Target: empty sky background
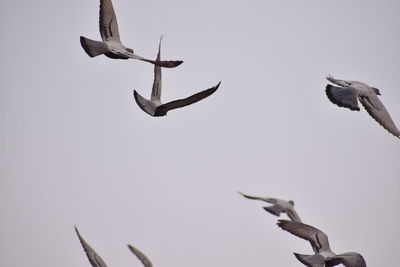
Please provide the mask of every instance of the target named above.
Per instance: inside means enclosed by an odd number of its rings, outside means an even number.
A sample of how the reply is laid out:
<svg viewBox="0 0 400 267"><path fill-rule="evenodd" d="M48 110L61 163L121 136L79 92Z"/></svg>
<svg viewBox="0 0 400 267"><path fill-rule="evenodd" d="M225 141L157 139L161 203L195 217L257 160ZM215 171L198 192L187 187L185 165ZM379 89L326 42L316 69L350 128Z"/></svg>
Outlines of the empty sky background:
<svg viewBox="0 0 400 267"><path fill-rule="evenodd" d="M334 252L357 251L364 256L369 266L395 266L398 251L400 187L400 141L384 130L363 110L355 112L332 105L325 95L326 75L330 73L337 78L359 80L380 89L382 101L400 127L400 1L337 0L333 1L290 0L282 1L192 1L114 0L122 42L143 57L156 58L159 36L163 34L162 59L182 59L185 63L174 69L163 69L163 101L185 97L223 81L218 91L209 98L183 109L171 111L166 118L153 118L141 111L134 101L133 88L146 97L150 95L153 79L153 66L145 62L114 60L104 57L89 58L80 46L79 35L100 41L98 26L99 0L71 1L44 0L40 1L2 0L0 4L1 57L0 70L0 266L90 266L73 230L75 223L83 236L110 266L142 266L125 246L129 242L147 254L156 266L227 266L232 267L255 266L302 266L291 252L312 253L309 243L279 229L275 217L264 211L261 203L245 199L236 192L294 200L298 212L304 221L326 232Z"/></svg>

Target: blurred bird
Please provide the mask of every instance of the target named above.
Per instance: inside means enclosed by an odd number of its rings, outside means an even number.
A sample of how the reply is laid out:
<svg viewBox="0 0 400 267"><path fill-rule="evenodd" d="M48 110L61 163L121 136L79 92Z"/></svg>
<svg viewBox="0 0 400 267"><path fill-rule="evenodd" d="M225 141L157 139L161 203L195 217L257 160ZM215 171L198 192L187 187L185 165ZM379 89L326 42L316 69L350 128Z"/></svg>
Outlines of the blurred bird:
<svg viewBox="0 0 400 267"><path fill-rule="evenodd" d="M94 250L83 238L80 234L76 226L75 225L75 230L77 234L81 244L89 260L89 261L93 267L107 267L106 263L104 261ZM142 252L131 245L128 245L128 247L135 256L141 261L144 266L145 267L152 267L152 263L151 262Z"/></svg>
<svg viewBox="0 0 400 267"><path fill-rule="evenodd" d="M180 108L185 106L190 105L203 99L209 96L215 92L218 88L221 82L220 82L215 86L206 90L202 91L191 96L186 98L173 101L163 104L161 101L161 91L162 87L161 82L161 69L157 64L154 68L154 79L152 91L150 100L148 100L143 97L134 89L134 97L136 102L141 109L145 112L152 116L166 116L167 112L173 109ZM160 40L158 53L157 56L157 61L161 60L160 59L161 39Z"/></svg>
<svg viewBox="0 0 400 267"><path fill-rule="evenodd" d="M131 245L128 244L128 248L132 251L131 252L135 254L136 256L142 263L145 267L151 267L153 266L152 263L146 255L145 255L139 250Z"/></svg>
<svg viewBox="0 0 400 267"><path fill-rule="evenodd" d="M333 253L330 247L327 235L318 229L306 224L300 222L296 222L285 220L279 220L277 224L284 230L289 232L296 236L309 241L315 253L314 255L305 255L294 253L297 259L305 265L309 267L331 267L340 264L342 264L347 267L366 267L366 263L363 257L359 254L355 252L348 252L336 255L337 254Z"/></svg>
<svg viewBox="0 0 400 267"><path fill-rule="evenodd" d="M301 220L294 208L294 201L290 200L288 201L275 198L261 197L252 196L244 194L238 191L241 195L249 199L265 201L266 202L273 204L272 206L263 207L264 209L270 213L279 217L282 212L286 213L291 220L297 222L301 222Z"/></svg>
<svg viewBox="0 0 400 267"><path fill-rule="evenodd" d="M100 14L99 25L102 41L95 41L82 36L80 38L81 45L85 51L91 58L103 54L108 57L114 59L128 59L130 58L148 62L163 67L172 68L179 65L184 61L154 61L135 55L133 49L125 47L121 42L118 27L117 20L111 0L100 0Z"/></svg>
<svg viewBox="0 0 400 267"><path fill-rule="evenodd" d="M329 84L326 87L326 92L327 96L331 102L341 107L349 108L351 110L359 111L358 101L359 100L371 117L375 119L379 124L396 137L400 138L400 132L391 118L383 103L379 100L378 95L381 95L378 89L367 85L358 81L348 81L335 79L329 75L327 80L341 87L337 87Z"/></svg>

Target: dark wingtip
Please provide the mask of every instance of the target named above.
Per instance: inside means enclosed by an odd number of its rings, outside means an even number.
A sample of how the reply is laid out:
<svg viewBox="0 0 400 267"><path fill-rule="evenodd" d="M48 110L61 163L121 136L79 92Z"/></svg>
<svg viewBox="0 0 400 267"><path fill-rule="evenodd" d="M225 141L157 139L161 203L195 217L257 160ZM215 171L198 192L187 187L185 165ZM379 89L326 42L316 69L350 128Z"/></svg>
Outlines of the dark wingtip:
<svg viewBox="0 0 400 267"><path fill-rule="evenodd" d="M288 222L288 220L280 219L279 219L277 223L278 226L281 227L283 227L281 226Z"/></svg>
<svg viewBox="0 0 400 267"><path fill-rule="evenodd" d="M183 62L182 60L179 60L175 61L163 61L163 64L159 65L162 67L169 68L174 68L182 64Z"/></svg>

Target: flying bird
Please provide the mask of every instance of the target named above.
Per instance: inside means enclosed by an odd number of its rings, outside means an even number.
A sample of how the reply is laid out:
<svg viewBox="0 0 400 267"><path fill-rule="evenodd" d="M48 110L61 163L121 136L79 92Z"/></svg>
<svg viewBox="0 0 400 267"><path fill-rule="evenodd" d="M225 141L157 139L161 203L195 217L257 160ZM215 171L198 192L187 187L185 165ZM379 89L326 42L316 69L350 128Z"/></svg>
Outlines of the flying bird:
<svg viewBox="0 0 400 267"><path fill-rule="evenodd" d="M240 192L239 192L241 195L249 199L265 201L266 202L273 204L272 206L263 207L264 209L270 213L279 217L282 212L287 214L289 218L293 221L297 222L301 222L301 220L299 216L294 208L294 201L290 200L288 201L275 198L263 197L252 196L244 194Z"/></svg>
<svg viewBox="0 0 400 267"><path fill-rule="evenodd" d="M76 226L75 225L75 230L77 234L81 244L89 260L89 261L93 267L107 267L107 265L104 261L95 251L83 238L80 234ZM128 245L128 247L135 256L141 261L144 266L145 267L152 267L152 264L150 260L139 250L131 245Z"/></svg>
<svg viewBox="0 0 400 267"><path fill-rule="evenodd" d="M348 81L335 79L330 75L326 79L339 87L328 84L326 87L326 94L330 101L340 107L344 107L352 110L359 111L358 101L359 100L371 117L375 119L379 124L396 137L400 138L400 132L391 118L385 107L378 97L378 95L381 95L379 90L377 88L371 87L364 83L357 81Z"/></svg>
<svg viewBox="0 0 400 267"><path fill-rule="evenodd" d="M155 65L154 70L154 79L150 101L143 97L134 89L134 97L136 102L141 109L145 112L152 116L166 116L167 112L173 109L181 108L185 106L190 105L203 99L209 96L215 92L218 88L221 82L220 82L215 86L195 94L191 96L186 98L173 101L163 104L161 101L161 91L162 87L161 82L161 70L160 66ZM159 48L157 56L157 61L161 60L160 59L161 40L160 38Z"/></svg>
<svg viewBox="0 0 400 267"><path fill-rule="evenodd" d="M133 49L125 47L121 42L118 27L117 20L111 0L100 0L99 25L102 41L95 41L82 36L80 36L80 43L86 53L91 57L95 57L103 54L108 57L114 59L128 59L130 58L148 62L163 67L172 68L179 65L184 61L155 61L144 58L134 53Z"/></svg>
<svg viewBox="0 0 400 267"><path fill-rule="evenodd" d="M363 257L359 254L355 252L348 252L336 255L331 249L329 243L327 235L315 227L299 222L295 222L287 220L278 220L278 226L296 236L309 241L315 253L314 255L305 255L294 253L297 259L305 265L309 267L331 267L340 264L342 264L347 267L366 267L366 263Z"/></svg>

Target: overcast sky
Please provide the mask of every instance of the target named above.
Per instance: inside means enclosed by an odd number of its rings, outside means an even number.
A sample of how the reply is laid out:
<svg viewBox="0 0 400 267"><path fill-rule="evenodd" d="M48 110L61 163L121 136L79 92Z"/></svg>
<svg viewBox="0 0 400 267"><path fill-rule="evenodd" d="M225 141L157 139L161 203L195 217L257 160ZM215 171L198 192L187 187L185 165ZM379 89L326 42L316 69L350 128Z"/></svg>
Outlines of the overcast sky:
<svg viewBox="0 0 400 267"><path fill-rule="evenodd" d="M244 199L237 192L294 200L298 212L304 221L326 232L334 252L357 251L363 255L369 266L396 266L399 240L400 164L400 141L384 130L365 111L355 112L332 105L325 95L326 75L330 73L338 78L362 81L380 89L382 100L395 122L400 126L400 2L396 0L369 1L359 0L314 1L310 0L252 1L114 0L122 42L142 56L155 59L160 35L164 35L161 55L164 59L185 61L176 69L163 69L163 100L167 101L188 96L223 81L218 91L207 99L186 108L172 111L164 118L151 118L136 106L132 93L135 88L144 97L150 96L153 79L153 66L145 62L114 60L104 57L89 58L80 46L79 35L100 41L98 26L99 1L1 0L0 5L0 63L0 266L90 266L73 229L75 223L84 237L110 266L142 266L125 246L128 242L146 253L156 266L222 267L265 266L288 267L303 266L291 253L312 254L310 244L276 227L276 218L262 209L263 203Z"/></svg>

